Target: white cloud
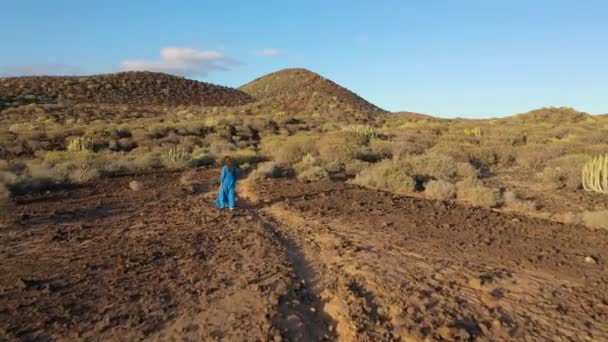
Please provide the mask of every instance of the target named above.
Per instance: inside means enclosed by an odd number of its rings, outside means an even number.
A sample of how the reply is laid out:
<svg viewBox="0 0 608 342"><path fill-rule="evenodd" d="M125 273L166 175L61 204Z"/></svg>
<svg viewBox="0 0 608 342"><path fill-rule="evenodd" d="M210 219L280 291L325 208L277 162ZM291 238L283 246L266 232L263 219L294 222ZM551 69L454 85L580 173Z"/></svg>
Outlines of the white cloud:
<svg viewBox="0 0 608 342"><path fill-rule="evenodd" d="M282 51L278 50L280 49L270 48L265 48L256 52L258 55L265 56L277 56L282 54Z"/></svg>
<svg viewBox="0 0 608 342"><path fill-rule="evenodd" d="M229 70L231 66L239 63L219 52L215 51L198 50L186 47L166 47L161 49L160 55L161 59L157 61L141 60L125 60L120 63L120 68L124 71L147 71L160 72L183 76L197 76L202 77L207 76L209 72L219 70Z"/></svg>
<svg viewBox="0 0 608 342"><path fill-rule="evenodd" d="M3 67L0 71L0 76L5 77L27 76L44 75L46 76L51 75L74 75L82 73L80 69L71 65L61 64L16 64L14 65L10 65Z"/></svg>

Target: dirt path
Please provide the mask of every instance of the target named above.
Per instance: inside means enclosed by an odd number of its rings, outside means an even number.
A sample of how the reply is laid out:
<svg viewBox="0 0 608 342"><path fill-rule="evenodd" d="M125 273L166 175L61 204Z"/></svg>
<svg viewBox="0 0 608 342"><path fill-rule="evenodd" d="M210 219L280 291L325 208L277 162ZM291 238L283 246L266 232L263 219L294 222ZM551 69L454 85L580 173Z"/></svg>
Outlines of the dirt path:
<svg viewBox="0 0 608 342"><path fill-rule="evenodd" d="M217 170L197 171L195 178L201 181L200 193L188 193L179 183L180 173L160 173L136 177L143 185L143 191L129 191L130 177L105 180L94 186L19 198L14 215L15 223L0 231L0 340L115 340L332 341L494 341L517 340L544 341L608 341L608 274L605 261L608 248L608 233L506 214L366 190L341 183L302 184L293 181L243 182L239 191L249 199L238 213L221 212L211 206Z"/></svg>
<svg viewBox="0 0 608 342"><path fill-rule="evenodd" d="M608 249L608 234L551 222L445 203L409 198L356 188L342 183L304 184L288 181L255 184L255 199L261 204L263 213L275 220L285 235L293 241L317 276L315 286L325 303L324 309L337 323L337 330L341 340L406 340L481 340L597 341L608 340L608 277L605 260Z"/></svg>

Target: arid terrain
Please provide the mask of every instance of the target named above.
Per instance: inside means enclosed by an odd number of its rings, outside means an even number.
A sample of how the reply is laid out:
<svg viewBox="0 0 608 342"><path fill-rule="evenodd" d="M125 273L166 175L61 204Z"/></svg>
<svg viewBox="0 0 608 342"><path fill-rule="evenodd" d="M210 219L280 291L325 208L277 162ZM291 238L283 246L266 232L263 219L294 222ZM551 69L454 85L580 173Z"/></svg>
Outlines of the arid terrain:
<svg viewBox="0 0 608 342"><path fill-rule="evenodd" d="M287 69L256 79L238 90L156 73L126 73L81 77L36 77L0 79L0 340L43 341L150 340L181 341L608 341L608 184L602 189L602 156L608 152L608 117L564 108L545 108L500 119L442 119L412 112L388 113L335 83L305 69ZM237 211L220 211L213 204L219 181L220 159L229 154L240 166Z"/></svg>

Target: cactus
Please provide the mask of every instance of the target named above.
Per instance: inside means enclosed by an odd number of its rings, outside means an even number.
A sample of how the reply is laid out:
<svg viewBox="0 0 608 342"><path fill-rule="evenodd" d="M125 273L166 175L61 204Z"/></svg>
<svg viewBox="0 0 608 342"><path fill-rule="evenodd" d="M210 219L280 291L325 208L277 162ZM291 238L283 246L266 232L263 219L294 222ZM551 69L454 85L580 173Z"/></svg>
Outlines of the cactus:
<svg viewBox="0 0 608 342"><path fill-rule="evenodd" d="M481 129L478 127L474 128L466 128L464 129L464 133L466 136L481 137Z"/></svg>
<svg viewBox="0 0 608 342"><path fill-rule="evenodd" d="M67 147L67 150L70 151L76 152L81 151L89 151L93 150L94 144L92 139L87 137L76 137L70 141Z"/></svg>
<svg viewBox="0 0 608 342"><path fill-rule="evenodd" d="M582 182L583 186L586 191L591 191L606 194L608 194L608 154L602 156L597 156L592 159L585 164L582 170Z"/></svg>
<svg viewBox="0 0 608 342"><path fill-rule="evenodd" d="M192 160L192 155L188 151L188 150L182 147L177 146L169 149L167 155L167 160L174 166L178 167L183 166Z"/></svg>
<svg viewBox="0 0 608 342"><path fill-rule="evenodd" d="M376 130L372 127L368 125L354 124L356 125L349 125L343 128L344 131L350 132L358 134L365 136L368 140L371 140L378 139L379 136Z"/></svg>

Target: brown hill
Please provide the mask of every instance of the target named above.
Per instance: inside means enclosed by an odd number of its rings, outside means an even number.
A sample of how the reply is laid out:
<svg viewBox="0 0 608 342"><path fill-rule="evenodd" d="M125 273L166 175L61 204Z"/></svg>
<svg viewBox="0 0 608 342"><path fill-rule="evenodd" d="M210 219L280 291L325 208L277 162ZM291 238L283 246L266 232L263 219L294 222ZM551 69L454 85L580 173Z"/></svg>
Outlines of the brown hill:
<svg viewBox="0 0 608 342"><path fill-rule="evenodd" d="M161 73L145 72L121 72L121 73L97 75L84 77L78 76L43 76L0 78L0 110L4 107L33 102L38 103L60 102L69 103L95 103L141 105L193 105L216 106L235 106L249 103L254 100L248 95L236 89L188 79Z"/></svg>
<svg viewBox="0 0 608 342"><path fill-rule="evenodd" d="M299 68L286 69L266 75L240 87L239 89L249 94L258 100L262 106L267 106L272 108L294 112L329 112L333 110L341 112L376 113L385 113L382 109L370 103L351 91L311 71Z"/></svg>
<svg viewBox="0 0 608 342"><path fill-rule="evenodd" d="M515 121L523 123L576 123L587 119L591 115L585 112L581 112L569 107L546 107L544 108L537 109L524 113L501 119L507 121Z"/></svg>

